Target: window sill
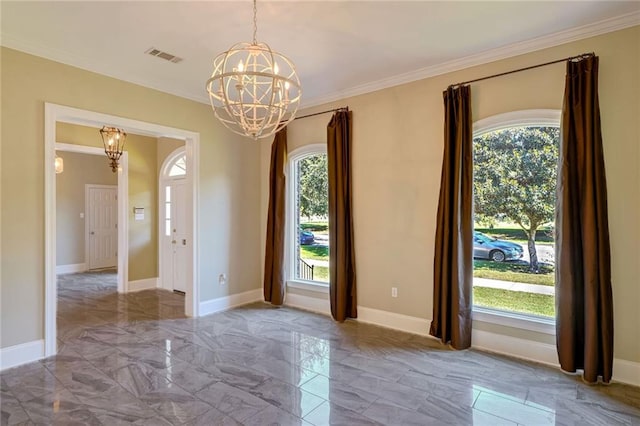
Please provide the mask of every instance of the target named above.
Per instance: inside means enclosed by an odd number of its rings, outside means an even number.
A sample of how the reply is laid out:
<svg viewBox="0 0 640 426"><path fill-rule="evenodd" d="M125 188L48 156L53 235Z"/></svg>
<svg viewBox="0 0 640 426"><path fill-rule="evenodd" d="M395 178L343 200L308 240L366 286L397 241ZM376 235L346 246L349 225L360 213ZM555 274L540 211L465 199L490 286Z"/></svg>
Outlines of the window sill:
<svg viewBox="0 0 640 426"><path fill-rule="evenodd" d="M551 335L556 335L555 323L554 319L499 310L477 306L473 306L473 319L476 321L520 329Z"/></svg>
<svg viewBox="0 0 640 426"><path fill-rule="evenodd" d="M324 283L313 281L293 280L289 280L286 287L291 288L320 293L327 294L329 293L329 285L326 283Z"/></svg>

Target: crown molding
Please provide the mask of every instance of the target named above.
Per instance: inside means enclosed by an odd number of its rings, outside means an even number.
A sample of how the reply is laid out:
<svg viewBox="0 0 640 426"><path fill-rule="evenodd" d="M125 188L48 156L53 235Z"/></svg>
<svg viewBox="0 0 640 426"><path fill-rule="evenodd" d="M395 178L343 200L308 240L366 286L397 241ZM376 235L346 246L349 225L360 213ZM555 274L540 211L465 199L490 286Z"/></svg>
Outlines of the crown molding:
<svg viewBox="0 0 640 426"><path fill-rule="evenodd" d="M5 34L0 34L0 45L12 49L43 58L66 65L78 68L98 74L134 84L144 87L204 104L209 104L209 99L204 94L204 87L202 96L192 93L168 88L160 81L151 79L147 76L120 73L118 70L100 68L85 58L63 50L45 47L41 45L28 42L22 39Z"/></svg>
<svg viewBox="0 0 640 426"><path fill-rule="evenodd" d="M302 109L329 103L356 96L476 66L528 53L635 26L640 24L640 10L575 28L489 50L432 66L374 81L321 96L302 100L300 108ZM4 34L0 34L0 45L54 61L159 91L208 105L210 100L203 94L197 94L168 88L162 82L138 75L125 75L115 70L98 69L94 64L84 58L62 50L48 48Z"/></svg>
<svg viewBox="0 0 640 426"><path fill-rule="evenodd" d="M302 102L300 108L302 109L329 103L364 94L444 74L449 73L492 62L517 56L583 39L640 25L640 11L637 11L578 27L493 49L461 58L409 72L367 83L312 99L307 102Z"/></svg>

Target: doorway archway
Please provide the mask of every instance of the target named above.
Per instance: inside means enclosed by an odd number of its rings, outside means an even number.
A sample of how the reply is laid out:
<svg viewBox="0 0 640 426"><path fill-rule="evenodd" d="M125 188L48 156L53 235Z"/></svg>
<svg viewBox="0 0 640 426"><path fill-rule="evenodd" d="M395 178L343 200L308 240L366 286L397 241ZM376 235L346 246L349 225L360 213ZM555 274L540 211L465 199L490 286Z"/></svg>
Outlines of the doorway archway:
<svg viewBox="0 0 640 426"><path fill-rule="evenodd" d="M199 133L121 117L49 103L45 103L44 120L44 166L45 186L44 195L45 217L45 301L44 306L45 330L45 357L55 355L57 351L56 326L57 298L56 275L56 182L55 174L56 123L60 122L95 127L100 127L107 123L116 127L123 128L132 133L152 137L166 137L185 140L185 162L187 169L191 171L186 178L187 189L186 194L186 201L191 207L191 213L186 219L186 236L192 243L187 252L188 257L187 286L185 300L185 314L196 318L199 314L199 262L197 224L198 224L197 209L199 193L198 168L200 137ZM127 227L128 211L125 198L118 212L120 226ZM128 240L118 242L125 245L119 252L128 253ZM124 292L128 291L128 281L125 273L122 287Z"/></svg>

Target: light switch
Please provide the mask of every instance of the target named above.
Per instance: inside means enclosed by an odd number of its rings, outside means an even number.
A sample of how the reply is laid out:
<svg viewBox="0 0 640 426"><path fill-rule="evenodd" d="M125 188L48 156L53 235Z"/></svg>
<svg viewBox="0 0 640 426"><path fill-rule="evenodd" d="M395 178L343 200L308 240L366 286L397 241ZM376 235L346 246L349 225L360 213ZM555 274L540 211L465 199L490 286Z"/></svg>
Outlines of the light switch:
<svg viewBox="0 0 640 426"><path fill-rule="evenodd" d="M84 212L80 212L80 218L83 219L84 219Z"/></svg>

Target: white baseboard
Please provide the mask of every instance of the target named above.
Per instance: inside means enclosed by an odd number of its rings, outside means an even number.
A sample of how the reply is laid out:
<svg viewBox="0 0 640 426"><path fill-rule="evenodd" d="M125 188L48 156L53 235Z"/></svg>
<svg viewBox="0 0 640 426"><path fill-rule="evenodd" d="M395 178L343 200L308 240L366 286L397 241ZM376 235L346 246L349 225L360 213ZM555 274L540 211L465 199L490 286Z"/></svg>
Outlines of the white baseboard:
<svg viewBox="0 0 640 426"><path fill-rule="evenodd" d="M430 320L420 318L361 306L358 306L358 321L372 324L387 328L406 332L423 336L431 337L428 333L430 325Z"/></svg>
<svg viewBox="0 0 640 426"><path fill-rule="evenodd" d="M472 347L479 350L495 353L544 364L559 368L556 345L474 329L472 336ZM431 320L360 306L358 306L358 316L357 321L428 337L432 337L428 333ZM291 293L287 293L284 305L329 315L331 314L329 301L328 297L318 298ZM614 359L613 374L613 381L640 386L640 363L618 359Z"/></svg>
<svg viewBox="0 0 640 426"><path fill-rule="evenodd" d="M149 289L153 289L157 288L158 278L154 277L155 278L150 278L132 281L128 281L128 292L135 292Z"/></svg>
<svg viewBox="0 0 640 426"><path fill-rule="evenodd" d="M262 289L258 289L223 297L200 302L199 307L199 315L203 316L227 310L239 306L259 301L261 301L263 296Z"/></svg>
<svg viewBox="0 0 640 426"><path fill-rule="evenodd" d="M287 292L284 304L292 307L327 315L331 315L330 303L327 295L325 294L323 298L318 298L300 295L298 294Z"/></svg>
<svg viewBox="0 0 640 426"><path fill-rule="evenodd" d="M619 382L628 384L640 387L640 362L635 362L619 359L614 359L613 366L613 380Z"/></svg>
<svg viewBox="0 0 640 426"><path fill-rule="evenodd" d="M83 272L87 270L86 263L80 263L76 264L60 265L56 266L56 274L67 274L74 273Z"/></svg>
<svg viewBox="0 0 640 426"><path fill-rule="evenodd" d="M501 354L525 360L532 361L548 365L553 367L560 368L556 347L555 345L488 332L474 329L472 336L472 347L483 351ZM619 359L614 359L613 364L613 374L612 381L622 383L624 383L640 387L640 363Z"/></svg>
<svg viewBox="0 0 640 426"><path fill-rule="evenodd" d="M37 340L0 349L0 371L36 361L44 358L44 340Z"/></svg>
<svg viewBox="0 0 640 426"><path fill-rule="evenodd" d="M391 329L407 332L424 336L428 336L429 322L428 320L381 310L360 306L358 306L358 316L357 321L372 324ZM288 292L285 299L285 305L296 308L323 314L331 315L330 303L327 295L321 298L312 297Z"/></svg>
<svg viewBox="0 0 640 426"><path fill-rule="evenodd" d="M484 351L502 354L525 360L532 361L558 367L559 365L556 346L551 344L494 333L489 332L482 330L473 329L472 334L472 347Z"/></svg>

